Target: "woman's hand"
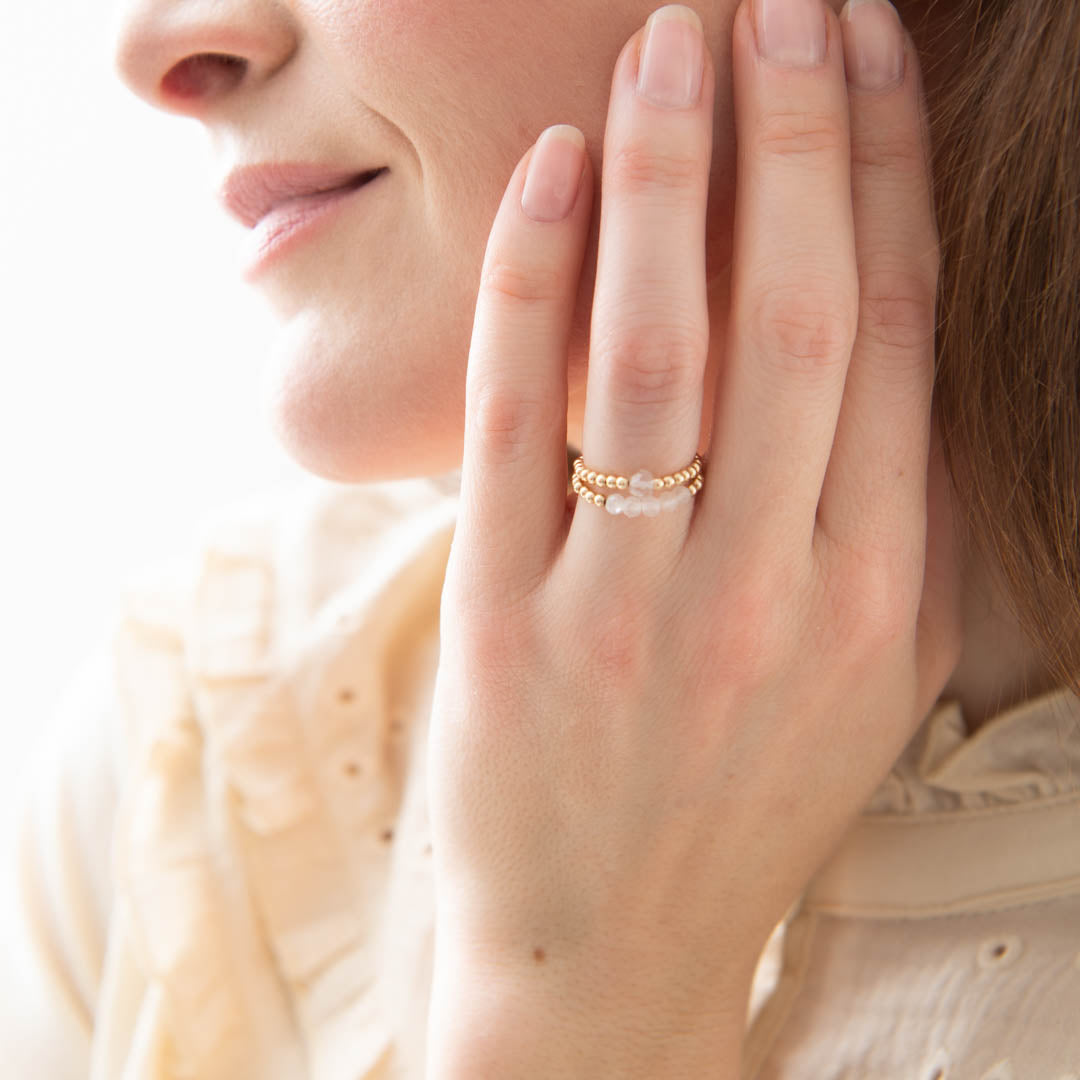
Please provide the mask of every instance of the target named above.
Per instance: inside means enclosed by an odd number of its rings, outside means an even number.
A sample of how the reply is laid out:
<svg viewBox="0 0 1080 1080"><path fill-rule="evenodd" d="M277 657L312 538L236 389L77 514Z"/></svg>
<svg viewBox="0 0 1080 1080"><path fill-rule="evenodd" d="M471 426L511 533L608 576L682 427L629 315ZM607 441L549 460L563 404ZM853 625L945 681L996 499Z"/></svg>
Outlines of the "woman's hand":
<svg viewBox="0 0 1080 1080"><path fill-rule="evenodd" d="M693 1045L721 1028L741 1037L752 974L766 939L853 822L930 709L960 654L952 531L942 474L930 460L938 242L927 171L929 156L915 46L903 31L904 81L877 92L846 85L857 74L853 38L825 5L811 12L828 31L824 62L799 68L759 58L750 0L734 17L733 56L738 155L731 295L702 491L664 514L628 519L566 492L567 347L593 198L590 164L565 220L533 220L558 216L540 178L526 174L548 152L563 183L581 167L572 142L541 140L515 169L487 245L469 361L461 506L442 601L442 647L429 740L428 772L437 898L437 947L431 1035L441 1055L453 1040L486 1038L494 1076L556 1075L564 1059L591 1076L625 1076L632 1060L653 1077L705 1075ZM618 56L604 143L603 200L582 451L588 467L610 475L683 470L698 452L709 335L704 247L716 72L706 49L699 99L680 108L675 96L698 81L691 68L667 75L654 53L644 59L667 105L635 93L641 30ZM685 46L696 39L690 23L675 18L656 25ZM888 8L866 21L889 26ZM497 1033L514 1025L509 1050Z"/></svg>

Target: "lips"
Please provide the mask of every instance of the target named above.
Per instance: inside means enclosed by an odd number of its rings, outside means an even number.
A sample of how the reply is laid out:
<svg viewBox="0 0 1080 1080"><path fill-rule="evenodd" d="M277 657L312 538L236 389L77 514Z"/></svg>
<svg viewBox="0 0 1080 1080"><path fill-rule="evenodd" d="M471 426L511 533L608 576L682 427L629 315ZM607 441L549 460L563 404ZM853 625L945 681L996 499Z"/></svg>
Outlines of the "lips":
<svg viewBox="0 0 1080 1080"><path fill-rule="evenodd" d="M253 228L272 210L292 200L330 191L342 192L361 187L386 169L374 168L358 171L354 168L344 169L306 163L265 163L241 167L231 172L220 191L219 200L229 213L247 227Z"/></svg>
<svg viewBox="0 0 1080 1080"><path fill-rule="evenodd" d="M380 200L377 193L387 188L376 179L390 170L382 169L336 188L286 199L267 212L246 235L247 239L244 279L252 284L302 245L309 243L321 233L325 235L326 227L360 200L375 199L369 210L377 207ZM362 222L372 220L371 214L354 217L353 223L358 229ZM380 215L376 212L373 219L378 220Z"/></svg>

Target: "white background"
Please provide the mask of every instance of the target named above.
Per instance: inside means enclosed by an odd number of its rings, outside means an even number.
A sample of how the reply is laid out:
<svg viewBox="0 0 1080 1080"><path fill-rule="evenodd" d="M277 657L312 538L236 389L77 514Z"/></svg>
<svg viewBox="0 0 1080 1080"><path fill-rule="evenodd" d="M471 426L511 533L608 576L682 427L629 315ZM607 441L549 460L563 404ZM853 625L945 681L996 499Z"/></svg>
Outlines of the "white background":
<svg viewBox="0 0 1080 1080"><path fill-rule="evenodd" d="M0 811L5 818L30 754L50 729L61 697L92 650L103 642L127 576L190 550L203 519L252 493L311 481L275 441L263 404L260 376L277 329L265 301L240 278L237 259L244 228L227 217L214 201L212 163L203 127L196 120L156 111L126 90L112 68L112 5L106 2L4 0L0 21L0 453L5 511L0 536L0 656L2 660Z"/></svg>

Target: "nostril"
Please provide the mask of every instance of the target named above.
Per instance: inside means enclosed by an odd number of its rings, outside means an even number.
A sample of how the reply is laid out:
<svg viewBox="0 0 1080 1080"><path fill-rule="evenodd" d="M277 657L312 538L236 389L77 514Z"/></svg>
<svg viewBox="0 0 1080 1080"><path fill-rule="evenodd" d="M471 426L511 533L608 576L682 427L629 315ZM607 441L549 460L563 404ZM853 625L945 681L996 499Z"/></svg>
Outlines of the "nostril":
<svg viewBox="0 0 1080 1080"><path fill-rule="evenodd" d="M243 58L222 54L202 53L189 57L173 66L162 79L161 88L164 94L169 97L185 99L214 97L231 90L242 81L247 69L247 61Z"/></svg>

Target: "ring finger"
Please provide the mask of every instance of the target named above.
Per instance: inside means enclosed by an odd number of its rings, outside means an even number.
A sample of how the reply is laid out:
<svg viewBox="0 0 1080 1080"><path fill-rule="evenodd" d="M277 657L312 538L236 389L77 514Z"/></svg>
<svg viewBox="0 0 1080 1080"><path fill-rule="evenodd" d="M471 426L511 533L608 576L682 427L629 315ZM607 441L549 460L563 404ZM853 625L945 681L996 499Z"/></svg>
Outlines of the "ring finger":
<svg viewBox="0 0 1080 1080"><path fill-rule="evenodd" d="M705 225L711 157L715 74L697 15L688 8L673 4L654 13L644 29L629 40L616 62L605 134L597 279L593 308L581 453L588 468L602 475L631 476L642 468L659 477L688 467L698 449L709 333L705 264ZM572 566L590 562L601 548L625 571L629 557L641 562L668 558L682 546L691 516L692 499L648 522L623 523L597 507L577 506L566 545Z"/></svg>

